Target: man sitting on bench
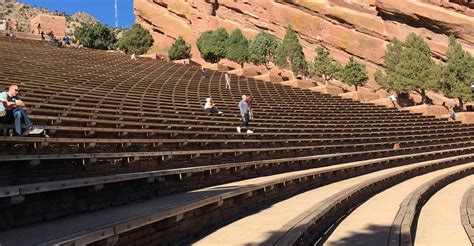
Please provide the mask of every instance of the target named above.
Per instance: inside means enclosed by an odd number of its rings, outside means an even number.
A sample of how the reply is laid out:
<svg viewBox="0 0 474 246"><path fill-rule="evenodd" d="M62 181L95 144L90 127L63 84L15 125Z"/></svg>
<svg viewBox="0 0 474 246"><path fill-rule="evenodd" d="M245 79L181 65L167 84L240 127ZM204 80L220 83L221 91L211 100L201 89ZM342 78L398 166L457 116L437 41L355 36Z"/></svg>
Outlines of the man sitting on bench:
<svg viewBox="0 0 474 246"><path fill-rule="evenodd" d="M12 84L8 90L0 93L0 101L3 103L0 103L0 123L6 124L10 124L14 123L15 127L15 131L17 135L21 136L25 136L29 134L39 134L43 132L43 129L39 129L34 127L26 112L23 108L25 106L24 102L18 97L19 89L18 85ZM25 128L22 127L24 124Z"/></svg>

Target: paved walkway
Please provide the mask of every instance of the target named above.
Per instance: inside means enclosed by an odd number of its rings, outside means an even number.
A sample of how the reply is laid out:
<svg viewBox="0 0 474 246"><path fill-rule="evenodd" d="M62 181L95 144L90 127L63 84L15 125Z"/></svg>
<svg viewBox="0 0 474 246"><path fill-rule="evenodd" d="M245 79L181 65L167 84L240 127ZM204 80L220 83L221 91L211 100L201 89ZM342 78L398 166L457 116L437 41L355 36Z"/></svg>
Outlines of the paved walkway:
<svg viewBox="0 0 474 246"><path fill-rule="evenodd" d="M303 193L283 201L275 204L268 208L262 210L257 213L238 220L221 228L199 240L194 243L194 245L251 245L260 244L267 241L270 236L291 220L314 206L318 203L340 191L367 180L399 170L406 168L413 167L421 164L414 164L401 167L391 168L361 176L334 183Z"/></svg>
<svg viewBox="0 0 474 246"><path fill-rule="evenodd" d="M407 195L417 188L430 180L439 176L467 166L470 166L474 163L469 163L436 171L410 179L380 193L373 197L356 209L347 217L341 222L327 240L325 244L329 246L356 245L374 246L385 245L388 240L391 225L399 209L400 205Z"/></svg>
<svg viewBox="0 0 474 246"><path fill-rule="evenodd" d="M470 186L474 184L474 175L472 175L455 182L445 187L431 197L422 209L420 213L416 235L414 244L418 246L445 246L449 245L464 246L462 245L470 246L472 245L461 223L460 214L460 206L462 198L465 192Z"/></svg>

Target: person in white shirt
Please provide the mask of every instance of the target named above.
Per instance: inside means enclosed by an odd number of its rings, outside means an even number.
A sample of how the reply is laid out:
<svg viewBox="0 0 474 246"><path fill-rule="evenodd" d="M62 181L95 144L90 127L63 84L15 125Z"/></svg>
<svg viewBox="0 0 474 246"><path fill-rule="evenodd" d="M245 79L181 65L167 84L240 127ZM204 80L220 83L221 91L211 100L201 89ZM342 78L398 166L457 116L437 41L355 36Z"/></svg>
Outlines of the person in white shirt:
<svg viewBox="0 0 474 246"><path fill-rule="evenodd" d="M223 112L218 110L213 102L211 98L206 98L206 102L204 108L205 111L210 114L215 115L219 115L223 114Z"/></svg>

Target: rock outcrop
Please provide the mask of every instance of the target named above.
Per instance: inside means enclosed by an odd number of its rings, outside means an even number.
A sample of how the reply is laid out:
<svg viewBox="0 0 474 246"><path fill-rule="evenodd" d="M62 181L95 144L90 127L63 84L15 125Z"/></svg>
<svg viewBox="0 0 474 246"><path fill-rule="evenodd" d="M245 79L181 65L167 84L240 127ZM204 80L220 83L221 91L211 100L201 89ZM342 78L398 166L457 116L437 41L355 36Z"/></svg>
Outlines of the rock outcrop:
<svg viewBox="0 0 474 246"><path fill-rule="evenodd" d="M447 51L448 35L452 33L457 36L466 50L474 54L474 18L472 14L472 7L445 0L403 0L397 1L385 0L224 0L134 0L136 21L152 31L156 43L151 52L165 52L174 40L180 36L193 45L193 57L199 60L199 52L195 44L197 37L204 31L221 27L226 28L229 32L239 27L248 38L252 38L261 30L266 30L282 39L288 24L297 32L308 59L313 59L316 45L322 45L329 49L333 57L337 60L345 62L352 55L367 65L370 73L382 65L385 48L388 41L394 38L403 39L412 31L425 37L431 48L434 58L442 59Z"/></svg>

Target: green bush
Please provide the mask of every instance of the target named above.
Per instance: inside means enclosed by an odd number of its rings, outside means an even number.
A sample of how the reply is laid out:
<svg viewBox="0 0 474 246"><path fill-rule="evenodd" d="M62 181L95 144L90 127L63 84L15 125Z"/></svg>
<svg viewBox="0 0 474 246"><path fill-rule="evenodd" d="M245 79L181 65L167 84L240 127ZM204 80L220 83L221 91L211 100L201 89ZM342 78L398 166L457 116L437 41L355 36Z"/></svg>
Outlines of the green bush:
<svg viewBox="0 0 474 246"><path fill-rule="evenodd" d="M249 56L249 47L248 41L242 33L240 29L235 29L230 36L228 40L228 48L226 58L239 64L243 67L243 63L248 62Z"/></svg>
<svg viewBox="0 0 474 246"><path fill-rule="evenodd" d="M145 29L138 24L133 24L131 28L123 34L123 36L119 39L118 44L118 48L122 50L128 54L134 54L138 55L146 53L153 44L154 40L149 31Z"/></svg>
<svg viewBox="0 0 474 246"><path fill-rule="evenodd" d="M220 28L214 31L207 31L201 34L197 41L197 46L201 54L201 56L206 62L216 63L220 61L220 59L225 58L227 53L227 41L229 37L227 32L224 28Z"/></svg>
<svg viewBox="0 0 474 246"><path fill-rule="evenodd" d="M168 56L170 60L176 60L187 59L191 57L191 45L186 44L185 40L180 36L176 40L172 45L168 51Z"/></svg>
<svg viewBox="0 0 474 246"><path fill-rule="evenodd" d="M75 38L79 41L79 43L86 47L98 49L108 49L116 42L116 38L111 28L103 24L99 23L95 23L91 25L82 25L76 29L74 34Z"/></svg>

